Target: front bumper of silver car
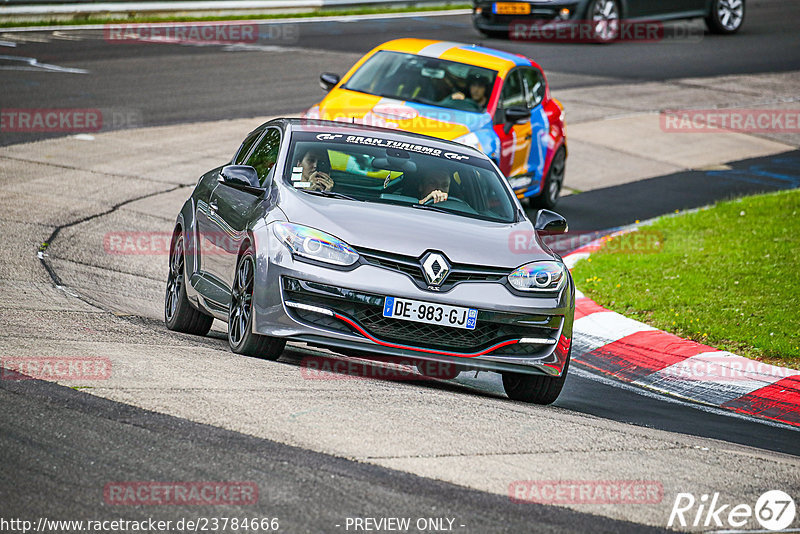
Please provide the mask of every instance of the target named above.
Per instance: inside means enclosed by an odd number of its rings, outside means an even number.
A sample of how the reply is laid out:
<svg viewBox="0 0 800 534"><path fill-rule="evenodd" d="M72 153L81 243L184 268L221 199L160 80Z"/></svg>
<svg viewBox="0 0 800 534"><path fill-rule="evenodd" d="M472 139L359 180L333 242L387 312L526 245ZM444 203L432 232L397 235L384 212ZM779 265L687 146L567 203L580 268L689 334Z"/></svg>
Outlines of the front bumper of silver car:
<svg viewBox="0 0 800 534"><path fill-rule="evenodd" d="M462 281L441 292L422 289L408 274L388 267L362 263L346 270L295 259L286 248L273 240L269 246L258 246L252 329L255 333L337 349L341 351L368 352L375 355L450 363L474 369L560 376L566 364L571 343L574 308L574 290L570 280L558 295L534 296L515 294L501 281L487 282ZM386 296L478 309L476 329L470 330L383 317L383 304Z"/></svg>

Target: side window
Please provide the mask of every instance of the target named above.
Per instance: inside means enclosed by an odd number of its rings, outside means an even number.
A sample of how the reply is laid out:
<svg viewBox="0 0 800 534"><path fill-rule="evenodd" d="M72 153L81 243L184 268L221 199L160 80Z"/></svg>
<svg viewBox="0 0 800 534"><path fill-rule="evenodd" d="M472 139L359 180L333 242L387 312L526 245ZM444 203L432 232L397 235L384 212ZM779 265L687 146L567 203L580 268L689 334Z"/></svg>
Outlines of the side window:
<svg viewBox="0 0 800 534"><path fill-rule="evenodd" d="M523 69L521 72L525 84L527 105L530 109L536 106L544 99L545 93L545 81L542 73L534 69Z"/></svg>
<svg viewBox="0 0 800 534"><path fill-rule="evenodd" d="M263 185L265 178L277 161L280 145L281 138L280 131L276 128L269 128L258 144L252 154L248 159L246 164L255 168L258 174L259 180Z"/></svg>
<svg viewBox="0 0 800 534"><path fill-rule="evenodd" d="M263 132L263 130L259 129L258 130L251 132L246 138L240 147L235 156L233 162L234 164L239 165L243 164L245 158L253 145Z"/></svg>
<svg viewBox="0 0 800 534"><path fill-rule="evenodd" d="M507 76L504 82L501 98L501 106L504 110L510 107L520 106L525 107L527 106L524 90L518 70L514 70Z"/></svg>

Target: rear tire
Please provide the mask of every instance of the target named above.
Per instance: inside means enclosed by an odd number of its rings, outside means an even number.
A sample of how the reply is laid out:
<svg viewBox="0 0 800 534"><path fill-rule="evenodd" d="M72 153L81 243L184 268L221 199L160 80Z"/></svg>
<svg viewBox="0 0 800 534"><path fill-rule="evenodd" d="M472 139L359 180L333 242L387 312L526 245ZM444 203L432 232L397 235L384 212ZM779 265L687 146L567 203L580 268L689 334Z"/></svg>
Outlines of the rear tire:
<svg viewBox="0 0 800 534"><path fill-rule="evenodd" d="M509 372L503 372L502 376L504 389L509 398L516 401L546 405L553 403L559 396L567 376L569 364L569 356L567 362L560 377L555 377L540 375L533 375Z"/></svg>
<svg viewBox="0 0 800 534"><path fill-rule="evenodd" d="M563 146L558 149L554 156L544 182L542 192L537 196L531 200L532 207L552 210L556 205L562 189L565 175L566 156L566 152Z"/></svg>
<svg viewBox="0 0 800 534"><path fill-rule="evenodd" d="M255 268L255 260L252 246L249 247L242 253L238 261L231 296L228 318L228 340L230 348L235 353L258 357L270 360L277 360L285 348L285 340L256 334L252 332L252 308Z"/></svg>
<svg viewBox="0 0 800 534"><path fill-rule="evenodd" d="M712 0L710 13L705 17L705 21L711 33L727 35L733 34L739 31L743 24L745 15L745 0Z"/></svg>
<svg viewBox="0 0 800 534"><path fill-rule="evenodd" d="M184 237L181 229L177 228L174 232L170 250L170 261L165 300L165 322L167 329L189 334L203 336L207 334L213 324L213 317L207 315L195 308L188 300L185 287L185 252Z"/></svg>

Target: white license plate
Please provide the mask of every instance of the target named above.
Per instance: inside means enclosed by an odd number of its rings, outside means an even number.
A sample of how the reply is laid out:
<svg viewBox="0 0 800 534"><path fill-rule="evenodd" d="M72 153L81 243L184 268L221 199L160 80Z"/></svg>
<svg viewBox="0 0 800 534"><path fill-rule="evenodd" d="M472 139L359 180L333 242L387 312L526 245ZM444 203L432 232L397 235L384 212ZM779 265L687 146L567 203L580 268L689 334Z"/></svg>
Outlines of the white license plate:
<svg viewBox="0 0 800 534"><path fill-rule="evenodd" d="M476 309L438 304L392 297L386 297L383 309L383 317L400 319L428 324L433 324L471 330L475 328L478 313Z"/></svg>

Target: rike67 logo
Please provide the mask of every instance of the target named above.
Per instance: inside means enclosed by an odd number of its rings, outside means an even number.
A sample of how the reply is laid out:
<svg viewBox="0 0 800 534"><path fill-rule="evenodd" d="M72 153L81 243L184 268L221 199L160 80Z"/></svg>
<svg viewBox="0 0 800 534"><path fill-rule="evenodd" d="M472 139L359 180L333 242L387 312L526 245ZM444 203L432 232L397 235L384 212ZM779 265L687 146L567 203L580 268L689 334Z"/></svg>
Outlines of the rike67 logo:
<svg viewBox="0 0 800 534"><path fill-rule="evenodd" d="M796 516L796 505L791 496L780 490L772 490L764 493L757 499L754 507L744 503L733 505L720 500L720 494L716 492L712 495L704 494L697 498L692 493L678 493L672 508L667 527L690 527L706 529L710 527L733 527L739 529L745 526L754 518L762 528L771 531L781 531L793 524Z"/></svg>

